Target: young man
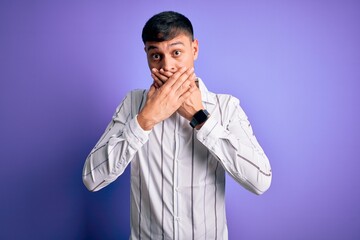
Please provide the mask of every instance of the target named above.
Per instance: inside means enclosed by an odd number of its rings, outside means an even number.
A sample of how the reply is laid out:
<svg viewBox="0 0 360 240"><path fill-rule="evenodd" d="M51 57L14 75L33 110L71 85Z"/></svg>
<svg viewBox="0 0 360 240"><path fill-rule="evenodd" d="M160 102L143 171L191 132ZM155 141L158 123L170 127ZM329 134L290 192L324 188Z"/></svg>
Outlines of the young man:
<svg viewBox="0 0 360 240"><path fill-rule="evenodd" d="M236 98L229 95L217 94L208 91L201 79L196 77L194 71L194 62L198 55L198 41L194 39L191 22L184 16L175 12L162 12L150 18L143 28L142 37L153 80L149 90L131 91L120 104L105 132L87 158L83 172L83 182L90 191L97 191L109 184L122 174L130 162L131 165L131 239L227 239L227 231L224 196L225 190L225 171L245 188L257 194L261 194L269 188L272 176L269 161L256 139L245 114Z"/></svg>

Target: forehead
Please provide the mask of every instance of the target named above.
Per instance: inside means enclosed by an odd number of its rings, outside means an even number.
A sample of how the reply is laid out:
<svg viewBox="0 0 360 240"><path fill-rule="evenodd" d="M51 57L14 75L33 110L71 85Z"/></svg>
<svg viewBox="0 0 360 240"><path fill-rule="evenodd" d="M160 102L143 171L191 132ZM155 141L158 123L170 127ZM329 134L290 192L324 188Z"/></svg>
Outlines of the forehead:
<svg viewBox="0 0 360 240"><path fill-rule="evenodd" d="M169 40L158 42L146 42L145 47L147 51L154 49L163 50L165 50L175 46L183 46L185 47L190 46L191 41L189 37L187 35L183 34L179 34L174 38Z"/></svg>

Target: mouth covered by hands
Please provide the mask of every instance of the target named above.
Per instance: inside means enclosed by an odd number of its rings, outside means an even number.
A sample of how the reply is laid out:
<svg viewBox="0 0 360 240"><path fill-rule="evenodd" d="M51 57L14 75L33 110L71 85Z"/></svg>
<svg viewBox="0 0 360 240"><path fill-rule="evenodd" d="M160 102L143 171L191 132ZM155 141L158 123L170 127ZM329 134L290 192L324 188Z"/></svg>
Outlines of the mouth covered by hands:
<svg viewBox="0 0 360 240"><path fill-rule="evenodd" d="M140 126L145 130L150 130L158 123L170 117L174 112L178 111L180 114L188 119L191 119L193 115L189 116L193 111L189 108L182 110L178 110L193 102L189 99L193 98L193 93L200 90L196 86L195 81L196 77L193 68L182 67L177 71L173 73L162 73L154 71L152 75L154 79L154 82L151 86L148 92L144 108L138 113L137 119ZM186 100L188 104L184 104ZM200 101L201 103L201 96Z"/></svg>
<svg viewBox="0 0 360 240"><path fill-rule="evenodd" d="M199 89L196 84L196 76L194 72L193 74L189 80L190 80L190 86L189 84L190 89L194 89L189 97L185 99L185 100L177 110L178 113L183 117L190 121L196 112L202 109L204 109L201 98L201 93ZM151 72L153 73L151 75L154 81L153 85L157 88L160 89L176 72L174 73L169 71L165 71L162 69L159 70L155 68L153 68Z"/></svg>

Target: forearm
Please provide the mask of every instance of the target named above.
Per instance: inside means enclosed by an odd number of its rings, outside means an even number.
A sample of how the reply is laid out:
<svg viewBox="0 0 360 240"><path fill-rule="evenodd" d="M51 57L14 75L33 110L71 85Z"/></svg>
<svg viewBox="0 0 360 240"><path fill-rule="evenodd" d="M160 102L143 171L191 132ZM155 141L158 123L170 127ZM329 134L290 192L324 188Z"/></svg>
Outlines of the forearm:
<svg viewBox="0 0 360 240"><path fill-rule="evenodd" d="M226 171L238 182L247 189L256 194L262 194L270 187L272 176L269 160L258 143L247 120L243 119L238 122L234 122L227 129L219 123L215 117L210 117L198 132L197 137L199 141L203 143L220 162Z"/></svg>
<svg viewBox="0 0 360 240"><path fill-rule="evenodd" d="M119 129L117 133L111 135L107 134L113 131L108 129L99 145L94 148L87 158L83 170L83 182L90 191L97 191L106 186L112 182L123 173L125 169L138 150L139 150L148 139L148 135L141 130L137 124L135 118L125 124L123 128ZM110 127L116 128L116 124Z"/></svg>
<svg viewBox="0 0 360 240"><path fill-rule="evenodd" d="M108 126L100 139L90 153L87 158L84 165L82 178L85 185L90 191L97 191L104 187L113 181L124 172L124 170L136 153L147 140L148 138L148 133L145 133L138 125L136 121L136 115L141 106L145 96L145 91L138 90L129 93L117 108L112 120Z"/></svg>

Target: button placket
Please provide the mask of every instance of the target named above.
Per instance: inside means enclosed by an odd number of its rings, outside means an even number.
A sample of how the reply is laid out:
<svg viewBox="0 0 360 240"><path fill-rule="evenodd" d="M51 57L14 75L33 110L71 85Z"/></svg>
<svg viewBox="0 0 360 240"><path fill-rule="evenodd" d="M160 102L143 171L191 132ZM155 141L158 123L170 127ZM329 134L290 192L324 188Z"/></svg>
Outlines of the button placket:
<svg viewBox="0 0 360 240"><path fill-rule="evenodd" d="M178 115L176 120L175 127L175 139L174 137L175 143L174 161L173 170L173 203L174 225L173 223L174 230L173 228L174 234L174 238L177 239L179 238L178 233L179 235L179 227L180 217L177 216L179 215L178 208L178 202L179 194L178 179L179 159L178 160L179 150L179 137L178 133L179 125L179 117Z"/></svg>

